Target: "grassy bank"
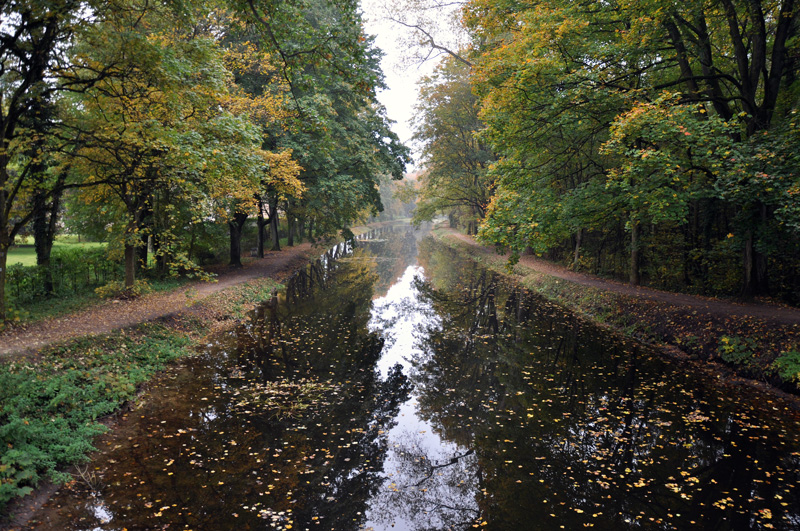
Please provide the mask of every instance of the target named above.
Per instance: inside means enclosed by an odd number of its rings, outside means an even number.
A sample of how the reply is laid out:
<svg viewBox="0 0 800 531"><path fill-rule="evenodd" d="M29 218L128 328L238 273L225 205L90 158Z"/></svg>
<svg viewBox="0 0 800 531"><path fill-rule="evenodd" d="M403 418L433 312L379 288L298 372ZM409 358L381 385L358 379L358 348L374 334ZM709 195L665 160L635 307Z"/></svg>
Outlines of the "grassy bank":
<svg viewBox="0 0 800 531"><path fill-rule="evenodd" d="M36 266L36 255L33 237L17 238L17 244L8 251L7 266L18 264L28 267ZM79 241L78 236L68 235L66 236L58 236L53 243L53 250L64 249L86 249L105 248L107 243Z"/></svg>
<svg viewBox="0 0 800 531"><path fill-rule="evenodd" d="M764 382L776 388L798 394L800 381L800 327L775 324L759 318L731 315L720 316L658 301L629 296L557 278L518 264L509 272L506 258L495 253L475 252L475 248L445 230L437 229L432 232L436 238L459 251L465 259L471 259L496 272L513 277L525 287L595 322L609 326L627 336L658 347L668 354L716 364L717 368L732 371L739 376Z"/></svg>
<svg viewBox="0 0 800 531"><path fill-rule="evenodd" d="M135 399L138 387L175 360L193 354L208 330L225 321L243 318L254 303L265 299L280 286L276 281L265 278L254 280L208 297L197 304L191 313L153 323L146 323L110 334L77 340L62 346L45 349L32 359L0 366L0 515L4 512L10 500L30 493L44 477L60 484L73 477L65 471L68 466L87 461L94 437L106 430L100 419Z"/></svg>

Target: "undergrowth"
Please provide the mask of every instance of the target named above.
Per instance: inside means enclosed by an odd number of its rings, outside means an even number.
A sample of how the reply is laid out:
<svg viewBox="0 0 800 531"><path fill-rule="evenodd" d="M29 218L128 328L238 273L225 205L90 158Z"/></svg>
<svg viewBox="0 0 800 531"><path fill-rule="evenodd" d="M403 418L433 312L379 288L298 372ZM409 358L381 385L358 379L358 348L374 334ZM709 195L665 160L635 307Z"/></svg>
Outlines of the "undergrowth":
<svg viewBox="0 0 800 531"><path fill-rule="evenodd" d="M64 471L68 466L87 461L94 437L107 429L97 420L117 410L126 402L135 398L138 387L177 358L190 354L196 341L194 337L205 332L210 318L177 318L166 324L147 323L128 330L74 341L65 346L47 349L41 352L36 362L27 361L0 365L0 515L5 514L8 502L17 497L29 494L44 477L58 484L71 480L72 476ZM270 278L262 278L222 291L198 302L212 310L217 317L242 319L255 302L266 300L281 285Z"/></svg>
<svg viewBox="0 0 800 531"><path fill-rule="evenodd" d="M85 461L92 448L92 439L106 429L97 419L116 410L125 402L135 397L137 387L171 361L188 353L192 342L187 333L168 329L163 325L143 324L130 331L122 331L106 336L80 340L66 346L47 350L37 362L19 362L0 366L0 512L4 511L8 502L15 497L27 494L45 477L56 483L62 483L72 478L62 470L65 466Z"/></svg>

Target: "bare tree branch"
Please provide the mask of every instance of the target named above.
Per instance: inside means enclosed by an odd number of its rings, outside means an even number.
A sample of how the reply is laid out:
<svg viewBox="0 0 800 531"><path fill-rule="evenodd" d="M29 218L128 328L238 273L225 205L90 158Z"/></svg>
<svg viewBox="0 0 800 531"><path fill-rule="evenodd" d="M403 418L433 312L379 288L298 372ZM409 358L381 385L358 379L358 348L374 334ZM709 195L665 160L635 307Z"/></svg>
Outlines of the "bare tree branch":
<svg viewBox="0 0 800 531"><path fill-rule="evenodd" d="M432 49L441 51L451 56L469 67L473 67L473 63L457 53L444 46L437 43L431 34L419 25L407 23L392 17L388 19L393 22L401 25L410 29L413 29L423 34L426 38L429 44Z"/></svg>

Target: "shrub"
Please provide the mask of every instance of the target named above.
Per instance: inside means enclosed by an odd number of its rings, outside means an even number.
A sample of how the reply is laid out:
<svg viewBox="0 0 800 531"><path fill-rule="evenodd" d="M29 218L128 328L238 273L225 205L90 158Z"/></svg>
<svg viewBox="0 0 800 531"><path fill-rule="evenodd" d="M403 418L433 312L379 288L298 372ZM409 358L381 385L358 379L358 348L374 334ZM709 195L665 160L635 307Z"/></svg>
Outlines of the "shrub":
<svg viewBox="0 0 800 531"><path fill-rule="evenodd" d="M783 352L774 360L771 366L784 381L792 382L796 385L800 384L800 351L792 350L791 351Z"/></svg>
<svg viewBox="0 0 800 531"><path fill-rule="evenodd" d="M718 348L718 352L721 358L726 362L739 367L749 367L753 360L753 356L756 349L755 342L749 338L741 338L737 336L721 336Z"/></svg>
<svg viewBox="0 0 800 531"><path fill-rule="evenodd" d="M44 476L57 483L67 482L73 478L63 471L63 467L88 460L94 437L106 429L97 419L114 411L124 402L135 397L136 388L171 361L190 352L188 337L174 333L159 325L142 325L133 334L129 332L78 341L69 346L51 350L38 364L16 363L0 365L0 515L11 499L28 494Z"/></svg>
<svg viewBox="0 0 800 531"><path fill-rule="evenodd" d="M126 288L124 282L120 281L115 281L95 289L95 293L102 298L133 299L141 296L152 291L152 288L146 280L140 279L135 281L134 285L130 288Z"/></svg>
<svg viewBox="0 0 800 531"><path fill-rule="evenodd" d="M49 267L12 265L7 268L7 291L11 304L24 305L43 300L52 295L61 296L71 295L108 282L120 277L121 269L119 264L108 259L106 249L86 247L57 247L53 249ZM47 293L46 284L49 277L52 284L52 293Z"/></svg>

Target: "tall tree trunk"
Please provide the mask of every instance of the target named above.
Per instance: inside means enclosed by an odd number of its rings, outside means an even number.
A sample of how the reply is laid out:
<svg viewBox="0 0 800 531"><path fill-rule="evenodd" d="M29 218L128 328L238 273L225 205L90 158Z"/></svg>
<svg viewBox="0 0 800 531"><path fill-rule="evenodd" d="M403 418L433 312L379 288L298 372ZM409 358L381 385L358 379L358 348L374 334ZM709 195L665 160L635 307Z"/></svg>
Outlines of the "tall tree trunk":
<svg viewBox="0 0 800 531"><path fill-rule="evenodd" d="M155 257L156 263L156 269L160 275L166 275L168 268L168 254L162 251L162 247L160 239L156 233L152 237L152 251ZM194 235L190 236L190 250L193 245Z"/></svg>
<svg viewBox="0 0 800 531"><path fill-rule="evenodd" d="M7 276L6 271L8 251L10 245L5 229L0 234L0 324L4 323L7 316L6 287L6 280Z"/></svg>
<svg viewBox="0 0 800 531"><path fill-rule="evenodd" d="M640 261L641 257L640 252L640 236L641 226L638 221L631 221L631 238L630 261L630 285L640 285Z"/></svg>
<svg viewBox="0 0 800 531"><path fill-rule="evenodd" d="M574 253L573 267L574 271L578 271L580 268L580 254L582 242L583 232L583 228L578 228L576 232L575 246Z"/></svg>
<svg viewBox="0 0 800 531"><path fill-rule="evenodd" d="M59 172L49 204L44 193L38 191L34 194L32 207L33 215L32 221L34 236L34 245L37 258L37 265L44 269L44 292L50 295L54 290L52 274L50 267L50 259L57 228L58 214L64 185L69 169L68 167ZM45 169L42 165L37 171L42 176Z"/></svg>
<svg viewBox="0 0 800 531"><path fill-rule="evenodd" d="M136 277L137 261L137 247L136 243L138 239L135 235L140 227L145 210L145 198L139 197L127 204L130 217L126 230L124 240L125 289L134 287Z"/></svg>
<svg viewBox="0 0 800 531"><path fill-rule="evenodd" d="M293 206L291 200L287 200L286 205L287 238L287 246L294 246L295 226L295 222L294 211Z"/></svg>
<svg viewBox="0 0 800 531"><path fill-rule="evenodd" d="M52 272L50 268L50 260L54 236L54 231L50 231L51 225L48 221L48 212L51 216L55 216L55 213L49 209L45 198L42 193L37 192L33 198L33 217L32 221L34 237L34 244L38 266L44 271L44 292L50 295L53 291L53 285Z"/></svg>
<svg viewBox="0 0 800 531"><path fill-rule="evenodd" d="M306 221L305 218L296 219L296 234L298 243L303 243L305 232L305 225Z"/></svg>
<svg viewBox="0 0 800 531"><path fill-rule="evenodd" d="M280 242L277 207L277 199L269 201L269 215L270 231L272 242L272 251L280 251Z"/></svg>
<svg viewBox="0 0 800 531"><path fill-rule="evenodd" d="M230 237L230 266L237 267L241 267L241 237L244 224L247 218L247 214L237 212L234 214L233 219L228 222Z"/></svg>
<svg viewBox="0 0 800 531"><path fill-rule="evenodd" d="M257 254L258 258L264 258L266 233L265 235L265 228L267 224L267 220L265 219L263 210L264 206L263 201L260 196L257 196L258 206L257 229Z"/></svg>
<svg viewBox="0 0 800 531"><path fill-rule="evenodd" d="M743 254L743 286L741 292L741 296L747 298L768 293L768 272L767 257L756 249L756 229L754 228L748 231ZM766 225L768 214L766 205L760 202L757 204L758 212L758 223L762 226Z"/></svg>
<svg viewBox="0 0 800 531"><path fill-rule="evenodd" d="M745 244L743 255L743 284L741 292L741 297L748 298L768 293L768 287L767 264L766 256L756 250L753 232L749 232Z"/></svg>

